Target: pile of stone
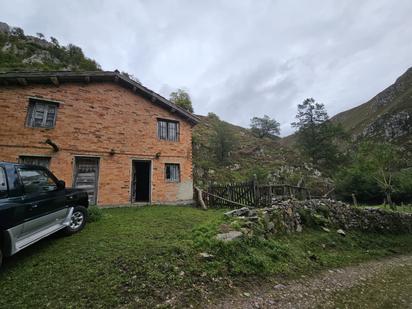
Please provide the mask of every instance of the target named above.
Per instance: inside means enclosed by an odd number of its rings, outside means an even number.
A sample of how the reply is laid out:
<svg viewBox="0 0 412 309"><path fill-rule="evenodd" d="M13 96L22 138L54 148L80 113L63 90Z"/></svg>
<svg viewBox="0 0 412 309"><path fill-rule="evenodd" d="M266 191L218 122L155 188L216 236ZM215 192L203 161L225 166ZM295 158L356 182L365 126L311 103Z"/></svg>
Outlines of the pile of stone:
<svg viewBox="0 0 412 309"><path fill-rule="evenodd" d="M300 201L296 200L274 201L271 207L258 209L245 207L227 212L225 216L231 219L230 227L237 227L237 230L229 230L217 235L217 239L225 241L236 239L244 235L246 236L257 235L265 237L275 234L282 234L302 231L304 227L320 228L328 232L333 229L343 236L345 236L345 230L359 230L373 232L404 233L412 233L412 214L394 212L386 210L374 208L356 208L342 202L328 199L320 199L318 200L310 200Z"/></svg>

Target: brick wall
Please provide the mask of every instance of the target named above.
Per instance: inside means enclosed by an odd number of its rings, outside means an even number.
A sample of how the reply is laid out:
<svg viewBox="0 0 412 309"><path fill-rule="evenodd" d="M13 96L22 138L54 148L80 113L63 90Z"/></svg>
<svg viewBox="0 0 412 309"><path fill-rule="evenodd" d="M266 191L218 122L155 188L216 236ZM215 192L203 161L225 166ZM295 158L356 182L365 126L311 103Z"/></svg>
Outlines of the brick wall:
<svg viewBox="0 0 412 309"><path fill-rule="evenodd" d="M50 169L70 186L73 182L74 156L96 156L100 158L100 169L98 191L98 205L110 205L131 203L131 172L133 159L152 160L152 203L173 203L192 199L192 152L191 143L192 129L190 124L178 116L114 83L94 83L86 84L74 83L57 86L49 85L6 86L0 87L0 111L2 122L0 133L0 161L16 161L20 155L41 155L52 156ZM30 128L25 126L28 106L28 99L31 95L62 102L58 109L55 129ZM157 117L180 121L180 142L159 140L157 136ZM164 163L179 163L181 171L181 183L165 182ZM44 141L49 138L60 147L60 151L56 153ZM115 155L110 155L111 148L115 151ZM159 158L154 157L157 152L161 153Z"/></svg>

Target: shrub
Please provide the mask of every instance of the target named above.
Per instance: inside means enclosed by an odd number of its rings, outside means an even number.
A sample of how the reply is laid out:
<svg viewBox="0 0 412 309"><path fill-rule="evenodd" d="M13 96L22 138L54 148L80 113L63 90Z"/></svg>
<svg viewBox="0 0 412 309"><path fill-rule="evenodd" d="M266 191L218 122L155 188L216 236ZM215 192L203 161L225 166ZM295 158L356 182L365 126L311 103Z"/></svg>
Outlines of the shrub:
<svg viewBox="0 0 412 309"><path fill-rule="evenodd" d="M103 213L102 209L97 206L90 206L88 209L88 216L87 221L90 222L94 222L98 221L103 217Z"/></svg>

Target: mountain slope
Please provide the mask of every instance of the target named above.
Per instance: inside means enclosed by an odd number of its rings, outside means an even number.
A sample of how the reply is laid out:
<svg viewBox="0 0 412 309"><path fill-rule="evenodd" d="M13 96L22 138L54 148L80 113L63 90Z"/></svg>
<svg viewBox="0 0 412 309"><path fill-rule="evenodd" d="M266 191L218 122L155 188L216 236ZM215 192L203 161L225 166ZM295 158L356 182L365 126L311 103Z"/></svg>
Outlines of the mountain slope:
<svg viewBox="0 0 412 309"><path fill-rule="evenodd" d="M367 138L374 138L402 144L402 145L412 143L412 68L410 68L402 75L390 86L365 103L356 107L338 114L330 119L333 121L342 124L345 130L352 135L354 139Z"/></svg>
<svg viewBox="0 0 412 309"><path fill-rule="evenodd" d="M375 96L369 101L358 106L335 115L329 120L341 124L344 130L351 136L353 141L360 141L364 139L370 139L380 141L385 141L402 146L408 151L407 154L412 157L412 68L410 68L402 75L390 86ZM297 141L297 134L292 134L282 139L281 143L286 147L293 147Z"/></svg>
<svg viewBox="0 0 412 309"><path fill-rule="evenodd" d="M30 70L37 70L41 71L54 70L68 70L72 71L83 70L89 70L91 71L100 70L99 64L95 61L86 57L80 47L70 44L67 46L61 46L56 38L50 38L50 42L46 40L42 34L38 34L39 37L25 35L23 30L19 28L15 28L11 27L5 23L0 22L0 72Z"/></svg>

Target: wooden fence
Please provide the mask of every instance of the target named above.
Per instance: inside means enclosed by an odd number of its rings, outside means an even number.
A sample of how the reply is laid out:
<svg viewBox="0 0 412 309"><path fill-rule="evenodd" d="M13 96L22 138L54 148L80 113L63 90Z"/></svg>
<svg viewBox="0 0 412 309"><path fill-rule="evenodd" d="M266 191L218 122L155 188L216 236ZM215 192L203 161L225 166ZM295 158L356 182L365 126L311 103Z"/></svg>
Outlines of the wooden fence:
<svg viewBox="0 0 412 309"><path fill-rule="evenodd" d="M209 187L207 191L202 192L204 201L207 207L214 208L236 208L255 205L255 190L256 186L254 181L249 182L239 183L234 184L220 185L213 185Z"/></svg>
<svg viewBox="0 0 412 309"><path fill-rule="evenodd" d="M282 184L272 185L260 185L254 180L249 182L229 184L225 185L211 185L206 191L202 191L202 198L207 207L212 208L238 208L247 206L258 207L266 207L272 204L273 199L277 199L294 198L303 200L312 198L307 188Z"/></svg>

